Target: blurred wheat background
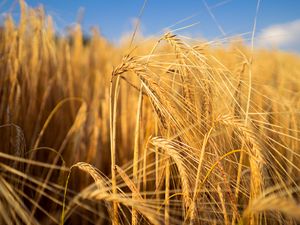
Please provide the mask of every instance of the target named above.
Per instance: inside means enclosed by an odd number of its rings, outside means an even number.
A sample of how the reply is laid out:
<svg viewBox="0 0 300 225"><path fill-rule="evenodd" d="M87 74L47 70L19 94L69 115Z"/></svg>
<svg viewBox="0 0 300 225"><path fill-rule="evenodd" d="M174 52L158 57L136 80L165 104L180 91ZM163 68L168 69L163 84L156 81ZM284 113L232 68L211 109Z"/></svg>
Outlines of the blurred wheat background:
<svg viewBox="0 0 300 225"><path fill-rule="evenodd" d="M21 17L18 24L8 15L0 32L0 224L227 224L299 224L300 214L300 56L273 50L252 50L240 41L234 41L227 47L214 47L208 42L184 40L169 32L160 37L142 40L138 46L132 46L129 39L118 48L105 40L96 29L92 31L90 39L85 41L79 25L73 26L66 37L56 35L51 17L45 15L42 8L30 9L21 1Z"/></svg>

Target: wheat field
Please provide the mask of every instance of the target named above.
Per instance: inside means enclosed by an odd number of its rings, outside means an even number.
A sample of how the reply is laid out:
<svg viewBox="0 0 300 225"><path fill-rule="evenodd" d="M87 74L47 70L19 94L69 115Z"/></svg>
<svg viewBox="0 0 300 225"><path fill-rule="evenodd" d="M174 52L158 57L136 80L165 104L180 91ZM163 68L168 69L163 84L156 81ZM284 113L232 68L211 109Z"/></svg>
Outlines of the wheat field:
<svg viewBox="0 0 300 225"><path fill-rule="evenodd" d="M14 22L11 16L7 16L0 31L0 220L0 224L131 224L135 225L146 224L231 224L279 224L300 224L300 59L298 55L274 50L252 49L237 39L227 46L214 46L214 43L184 39L168 31L162 36L142 40L136 45L127 40L120 46L115 46L107 41L96 29L92 30L90 40L85 40L79 25L72 26L67 36L57 36L50 16L46 16L42 8L34 9L29 8L20 0L21 8L20 22Z"/></svg>

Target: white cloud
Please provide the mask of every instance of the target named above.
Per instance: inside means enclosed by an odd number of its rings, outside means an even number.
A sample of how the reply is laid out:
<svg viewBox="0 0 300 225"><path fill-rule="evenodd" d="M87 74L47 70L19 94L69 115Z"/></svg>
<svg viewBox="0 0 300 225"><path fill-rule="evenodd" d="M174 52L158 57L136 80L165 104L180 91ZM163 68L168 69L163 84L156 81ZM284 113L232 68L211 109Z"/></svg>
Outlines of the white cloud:
<svg viewBox="0 0 300 225"><path fill-rule="evenodd" d="M278 24L272 25L262 30L257 39L258 43L259 46L268 47L273 47L281 49L300 52L300 19L298 20L297 20L282 24Z"/></svg>

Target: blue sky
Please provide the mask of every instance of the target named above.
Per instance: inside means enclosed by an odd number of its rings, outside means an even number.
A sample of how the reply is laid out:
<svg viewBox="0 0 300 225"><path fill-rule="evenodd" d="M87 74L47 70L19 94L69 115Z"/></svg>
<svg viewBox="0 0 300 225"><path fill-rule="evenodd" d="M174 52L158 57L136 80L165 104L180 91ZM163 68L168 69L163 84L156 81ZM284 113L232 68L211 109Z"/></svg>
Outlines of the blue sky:
<svg viewBox="0 0 300 225"><path fill-rule="evenodd" d="M218 27L217 23L224 32L226 36L231 36L247 32L251 32L256 11L257 0L251 0L164 0L148 0L141 19L141 31L146 36L161 33L165 27L172 25L181 20L190 16L194 17L174 27L178 28L195 23L200 23L190 28L179 31L180 34L203 37L207 39L221 38L224 36ZM86 32L93 26L98 26L105 37L112 41L116 41L124 34L132 30L134 19L138 17L139 13L144 1L142 0L68 0L26 0L27 4L34 7L43 4L47 13L53 16L57 29L61 30L75 22L80 8L84 8L84 16L81 22L83 27ZM273 45L284 49L300 51L300 30L300 0L261 0L257 21L257 30L256 37L258 45L269 46ZM8 12L9 8L16 17L19 12L17 5L13 7L14 0L0 0L0 13ZM215 21L210 13L215 17Z"/></svg>

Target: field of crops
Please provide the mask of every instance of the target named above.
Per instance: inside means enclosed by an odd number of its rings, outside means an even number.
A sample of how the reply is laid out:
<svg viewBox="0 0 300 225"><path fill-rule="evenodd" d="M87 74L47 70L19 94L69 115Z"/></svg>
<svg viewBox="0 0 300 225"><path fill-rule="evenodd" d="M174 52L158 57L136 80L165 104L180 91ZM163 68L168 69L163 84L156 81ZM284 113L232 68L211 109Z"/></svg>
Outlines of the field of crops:
<svg viewBox="0 0 300 225"><path fill-rule="evenodd" d="M129 39L117 47L105 40L95 28L88 40L84 38L79 25L74 25L67 36L57 36L51 18L44 14L43 9L29 9L21 0L21 15L19 23L8 16L0 30L0 224L167 224L252 224L300 224L300 55L273 50L252 49L237 39L226 46L182 38L168 32L161 36L133 42Z"/></svg>

